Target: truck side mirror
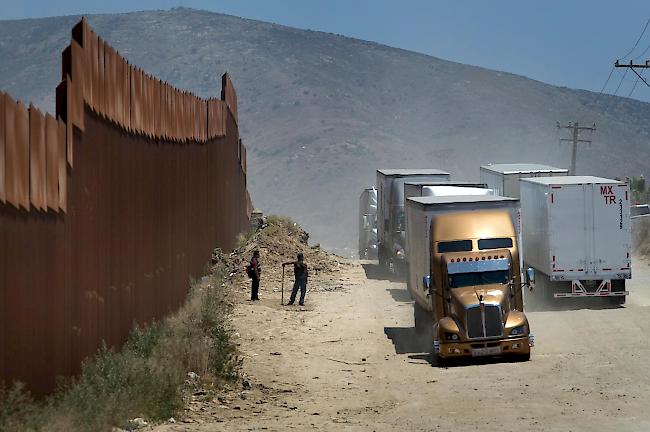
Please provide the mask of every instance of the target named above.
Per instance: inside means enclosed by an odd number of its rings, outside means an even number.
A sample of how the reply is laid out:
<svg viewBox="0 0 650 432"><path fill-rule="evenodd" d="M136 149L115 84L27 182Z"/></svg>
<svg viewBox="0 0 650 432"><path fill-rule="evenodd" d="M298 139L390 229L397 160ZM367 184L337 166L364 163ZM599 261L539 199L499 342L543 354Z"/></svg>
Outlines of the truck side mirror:
<svg viewBox="0 0 650 432"><path fill-rule="evenodd" d="M535 269L531 267L529 267L526 271L528 282L530 284L535 284Z"/></svg>
<svg viewBox="0 0 650 432"><path fill-rule="evenodd" d="M426 290L430 289L430 276L428 275L423 277L423 285Z"/></svg>

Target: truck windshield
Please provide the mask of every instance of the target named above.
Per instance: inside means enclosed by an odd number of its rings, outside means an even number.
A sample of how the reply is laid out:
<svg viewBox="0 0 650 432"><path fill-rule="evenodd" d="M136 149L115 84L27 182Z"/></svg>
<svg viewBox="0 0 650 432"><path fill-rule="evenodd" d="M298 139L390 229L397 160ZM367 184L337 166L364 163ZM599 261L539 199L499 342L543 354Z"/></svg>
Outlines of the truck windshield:
<svg viewBox="0 0 650 432"><path fill-rule="evenodd" d="M495 271L490 271L471 273L465 273L449 274L449 288L457 288L469 286L473 286L491 284L508 284L508 270L497 270Z"/></svg>

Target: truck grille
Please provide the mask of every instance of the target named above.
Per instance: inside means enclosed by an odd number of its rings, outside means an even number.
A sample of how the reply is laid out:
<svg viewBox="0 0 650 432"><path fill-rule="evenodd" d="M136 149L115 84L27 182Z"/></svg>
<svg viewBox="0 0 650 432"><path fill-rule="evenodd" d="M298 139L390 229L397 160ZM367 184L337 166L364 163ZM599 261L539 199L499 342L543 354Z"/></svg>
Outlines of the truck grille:
<svg viewBox="0 0 650 432"><path fill-rule="evenodd" d="M497 337L502 335L502 330L503 324L501 318L501 314L499 306L486 304L482 308L478 305L467 310L467 331L469 339L470 338Z"/></svg>

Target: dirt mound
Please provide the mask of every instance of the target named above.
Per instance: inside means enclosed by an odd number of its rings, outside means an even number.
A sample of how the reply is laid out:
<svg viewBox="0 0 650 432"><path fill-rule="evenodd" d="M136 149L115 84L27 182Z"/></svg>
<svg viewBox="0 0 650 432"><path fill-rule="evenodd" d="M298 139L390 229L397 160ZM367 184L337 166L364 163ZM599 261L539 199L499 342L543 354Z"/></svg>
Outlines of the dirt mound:
<svg viewBox="0 0 650 432"><path fill-rule="evenodd" d="M262 280L266 286L279 286L282 278L282 263L295 260L297 253L302 252L310 273L310 280L323 282L316 285L312 285L311 289L331 289L325 281L337 281L336 274L350 265L345 259L321 249L320 245L308 245L309 234L298 224L287 217L269 216L264 227L249 233L240 239L241 246L236 249L227 257L219 250L215 250L212 263L225 262L229 279L238 279L241 285L248 284L248 278L245 272L245 268L256 249L260 251L260 260L262 271ZM292 268L285 268L285 285L292 279Z"/></svg>

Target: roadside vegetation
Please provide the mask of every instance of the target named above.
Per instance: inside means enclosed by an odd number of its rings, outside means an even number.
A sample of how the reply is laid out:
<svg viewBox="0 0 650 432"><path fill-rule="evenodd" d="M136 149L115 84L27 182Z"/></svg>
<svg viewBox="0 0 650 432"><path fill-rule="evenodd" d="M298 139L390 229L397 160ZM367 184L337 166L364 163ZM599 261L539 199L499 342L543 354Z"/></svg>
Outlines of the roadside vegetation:
<svg viewBox="0 0 650 432"><path fill-rule="evenodd" d="M0 386L0 430L4 432L22 431L110 431L115 427L123 429L134 429L148 422L163 421L183 413L184 400L199 389L207 395L217 393L223 384L237 379L237 357L228 322L231 306L225 297L224 282L227 278L226 265L221 261L213 266L211 274L201 282L193 282L185 305L176 313L162 321L134 330L122 350L117 351L104 347L99 350L96 357L84 363L80 376L60 383L60 390L45 400L35 401L19 383L9 388Z"/></svg>
<svg viewBox="0 0 650 432"><path fill-rule="evenodd" d="M642 175L636 177L632 177L628 179L630 187L632 198L633 203L642 204L648 203L649 193L650 195L650 189L648 189L644 176Z"/></svg>

